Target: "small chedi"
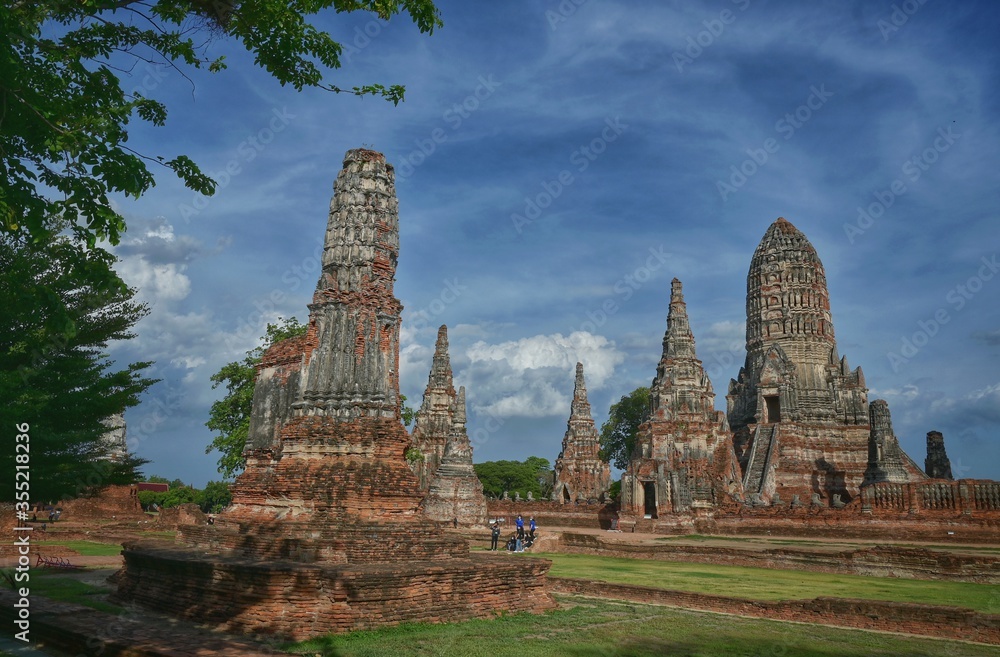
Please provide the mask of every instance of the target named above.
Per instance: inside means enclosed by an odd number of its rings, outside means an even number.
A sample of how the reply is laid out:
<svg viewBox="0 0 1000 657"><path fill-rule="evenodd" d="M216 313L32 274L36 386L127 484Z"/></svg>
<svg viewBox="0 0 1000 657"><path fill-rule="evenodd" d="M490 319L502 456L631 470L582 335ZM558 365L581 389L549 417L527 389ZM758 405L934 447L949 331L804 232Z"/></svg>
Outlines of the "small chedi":
<svg viewBox="0 0 1000 657"><path fill-rule="evenodd" d="M443 458L447 443L454 429L454 422L456 398L449 353L447 327L442 325L438 331L429 377L420 408L416 411L414 428L412 432L412 445L408 454L410 465L418 479L421 489L425 491L429 488L431 478L438 468Z"/></svg>
<svg viewBox="0 0 1000 657"><path fill-rule="evenodd" d="M464 386L459 388L455 402L453 429L448 438L440 465L432 476L424 504L425 515L434 520L451 521L458 525L482 528L487 522L488 511L482 484L474 470L472 446L467 434L465 390Z"/></svg>
<svg viewBox="0 0 1000 657"><path fill-rule="evenodd" d="M571 411L562 445L562 449L555 463L554 487L550 498L561 503L604 500L610 486L610 465L600 458L599 436L593 420L587 395L583 363L577 363L575 382Z"/></svg>
<svg viewBox="0 0 1000 657"><path fill-rule="evenodd" d="M401 421L398 370L401 303L393 296L399 232L393 170L381 153L360 149L348 151L336 183L324 243L322 271L311 305L308 334L275 344L263 355L255 388L250 429L245 452L246 468L233 486L233 505L211 525L181 526L176 543L141 541L125 543L117 598L231 630L272 634L298 639L314 635L413 621L445 621L551 608L555 603L544 588L549 561L527 558L513 562L499 555L470 554L467 542L459 536L428 531L429 521L421 507L423 492L404 455L411 441Z"/></svg>
<svg viewBox="0 0 1000 657"><path fill-rule="evenodd" d="M622 479L620 514L624 519L655 518L668 513L697 513L712 509L725 493L737 493L740 489L740 480L725 415L714 408L715 398L711 383L696 352L680 280L674 279L671 285L671 294L662 354L650 391L650 417L639 428L634 451Z"/></svg>
<svg viewBox="0 0 1000 657"><path fill-rule="evenodd" d="M926 434L927 455L925 461L925 472L930 478L953 480L951 465L945 449L943 435L937 431L931 431Z"/></svg>

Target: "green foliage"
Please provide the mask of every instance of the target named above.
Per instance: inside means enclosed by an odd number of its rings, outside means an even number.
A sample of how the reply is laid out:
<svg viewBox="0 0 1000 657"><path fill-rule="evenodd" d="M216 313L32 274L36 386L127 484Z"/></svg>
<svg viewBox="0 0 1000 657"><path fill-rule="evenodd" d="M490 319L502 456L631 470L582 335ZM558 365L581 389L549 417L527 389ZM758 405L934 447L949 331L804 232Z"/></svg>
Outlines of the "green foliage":
<svg viewBox="0 0 1000 657"><path fill-rule="evenodd" d="M418 461L424 460L424 454L418 449L414 447L409 447L406 451L404 455L405 459L410 463L414 463Z"/></svg>
<svg viewBox="0 0 1000 657"><path fill-rule="evenodd" d="M169 482L168 489L171 490L185 487L185 483L181 479L177 478Z"/></svg>
<svg viewBox="0 0 1000 657"><path fill-rule="evenodd" d="M162 508L164 504L164 499L167 493L166 491L162 492L144 490L138 492L138 499L144 510L151 510L154 503L158 506Z"/></svg>
<svg viewBox="0 0 1000 657"><path fill-rule="evenodd" d="M415 410L411 407L407 405L407 397L404 395L400 395L401 412L401 416L404 426L410 427L413 422L415 417Z"/></svg>
<svg viewBox="0 0 1000 657"><path fill-rule="evenodd" d="M494 497L500 497L506 491L512 496L516 492L525 498L529 491L537 499L545 499L552 491L552 474L548 459L533 456L527 458L524 462L507 460L482 462L473 466L476 473L484 487L484 494Z"/></svg>
<svg viewBox="0 0 1000 657"><path fill-rule="evenodd" d="M142 481L149 483L164 483L169 485L170 481L164 477L156 475L150 475L143 478Z"/></svg>
<svg viewBox="0 0 1000 657"><path fill-rule="evenodd" d="M198 493L198 503L203 512L208 513L217 513L231 504L232 498L229 483L224 481L209 481L204 489Z"/></svg>
<svg viewBox="0 0 1000 657"><path fill-rule="evenodd" d="M109 447L101 440L108 429L102 421L138 403L141 394L157 380L142 376L151 363L141 362L119 367L106 354L109 341L133 338L132 326L148 312L146 307L133 301L135 291L127 287L112 270L113 256L99 250L87 250L71 239L50 237L37 242L0 231L0 355L0 425L12 432L16 426L28 425L28 439L31 472L30 489L32 500L55 500L83 495L110 484L134 483L145 460L131 457L115 462L106 459ZM0 499L15 500L14 433L10 433L9 448L0 451L0 471L6 473L0 485Z"/></svg>
<svg viewBox="0 0 1000 657"><path fill-rule="evenodd" d="M224 58L208 59L206 46L216 38L237 40L281 84L300 90L311 87L357 95L377 95L397 105L405 93L400 85L371 84L345 89L324 82L323 71L340 68L344 47L309 21L320 12L370 11L385 19L406 12L422 32L431 33L443 23L431 0L314 0L309 2L213 0L51 0L43 3L18 1L0 4L0 171L0 230L38 241L51 232L55 216L68 223L75 236L91 247L103 239L117 245L126 223L109 200L109 193L138 198L155 183L147 162L173 171L187 187L205 195L213 193L217 184L184 155L150 157L128 147L128 124L135 119L160 127L167 121L167 106L153 98L123 89L121 77L141 62L182 71L205 67L213 73L226 69Z"/></svg>
<svg viewBox="0 0 1000 657"><path fill-rule="evenodd" d="M257 366L267 348L280 341L305 334L309 325L300 324L295 317L281 320L278 324L268 324L262 345L248 352L243 361L227 363L212 377L213 389L225 384L226 394L222 399L214 402L210 410L210 417L206 424L208 428L219 433L206 448L206 454L217 449L221 454L218 463L218 472L228 479L241 472L245 464L242 454L247 440Z"/></svg>
<svg viewBox="0 0 1000 657"><path fill-rule="evenodd" d="M612 482L609 488L609 496L612 501L616 501L621 493L621 480L617 480Z"/></svg>
<svg viewBox="0 0 1000 657"><path fill-rule="evenodd" d="M639 426L649 417L649 387L639 387L611 406L608 420L602 425L600 434L601 458L611 463L618 469L626 469L636 442L636 438Z"/></svg>
<svg viewBox="0 0 1000 657"><path fill-rule="evenodd" d="M198 491L190 487L173 488L164 495L162 506L168 508L178 506L182 504L198 503Z"/></svg>

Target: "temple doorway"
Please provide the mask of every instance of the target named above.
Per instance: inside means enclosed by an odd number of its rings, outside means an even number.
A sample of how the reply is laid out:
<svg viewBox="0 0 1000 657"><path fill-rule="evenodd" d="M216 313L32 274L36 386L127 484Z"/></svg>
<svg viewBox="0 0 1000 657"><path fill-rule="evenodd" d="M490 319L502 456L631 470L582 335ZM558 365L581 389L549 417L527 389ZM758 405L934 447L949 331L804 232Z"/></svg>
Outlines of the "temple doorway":
<svg viewBox="0 0 1000 657"><path fill-rule="evenodd" d="M766 406L766 423L773 424L781 421L780 414L780 403L779 398L776 394L772 396L765 396L764 399Z"/></svg>
<svg viewBox="0 0 1000 657"><path fill-rule="evenodd" d="M656 518L657 516L656 490L655 483L651 481L648 481L643 483L644 491L644 518Z"/></svg>

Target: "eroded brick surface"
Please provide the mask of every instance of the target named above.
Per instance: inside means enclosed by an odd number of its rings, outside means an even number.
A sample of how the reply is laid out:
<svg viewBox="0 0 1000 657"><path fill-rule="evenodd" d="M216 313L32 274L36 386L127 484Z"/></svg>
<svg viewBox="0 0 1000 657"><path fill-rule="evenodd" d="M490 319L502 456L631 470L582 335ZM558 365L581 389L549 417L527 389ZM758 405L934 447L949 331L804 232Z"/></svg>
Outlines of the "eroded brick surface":
<svg viewBox="0 0 1000 657"><path fill-rule="evenodd" d="M233 486L233 504L212 524L181 525L177 545L146 542L126 543L118 593L119 598L232 630L275 634L297 639L314 634L368 628L408 621L440 621L489 616L510 611L541 611L555 604L545 588L548 561L526 558L512 562L499 555L472 558L465 539L440 533L423 511L421 485L404 458L411 440L400 420L398 373L400 305L392 290L398 249L398 221L392 169L380 154L362 149L348 151L335 188L325 240L322 274L310 307L309 334L273 345L263 357L255 390L245 469ZM450 433L455 434L454 405Z"/></svg>

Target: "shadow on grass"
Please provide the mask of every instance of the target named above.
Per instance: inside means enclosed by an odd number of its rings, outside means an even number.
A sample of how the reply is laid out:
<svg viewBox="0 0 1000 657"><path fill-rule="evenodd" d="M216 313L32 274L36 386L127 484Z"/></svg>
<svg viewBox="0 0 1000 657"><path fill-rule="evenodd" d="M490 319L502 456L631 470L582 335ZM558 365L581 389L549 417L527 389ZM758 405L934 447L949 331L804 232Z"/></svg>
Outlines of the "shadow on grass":
<svg viewBox="0 0 1000 657"><path fill-rule="evenodd" d="M715 657L724 655L731 657L841 657L844 653L838 650L807 649L797 648L780 641L754 640L740 641L739 644L724 642L698 643L645 638L627 642L615 648L593 647L563 647L559 653L571 657L658 657L662 656L679 657Z"/></svg>

